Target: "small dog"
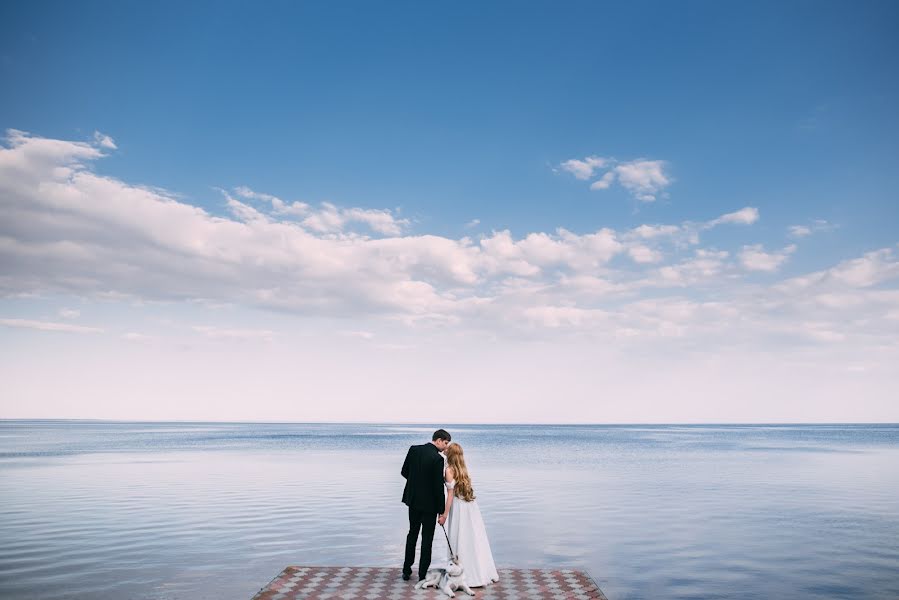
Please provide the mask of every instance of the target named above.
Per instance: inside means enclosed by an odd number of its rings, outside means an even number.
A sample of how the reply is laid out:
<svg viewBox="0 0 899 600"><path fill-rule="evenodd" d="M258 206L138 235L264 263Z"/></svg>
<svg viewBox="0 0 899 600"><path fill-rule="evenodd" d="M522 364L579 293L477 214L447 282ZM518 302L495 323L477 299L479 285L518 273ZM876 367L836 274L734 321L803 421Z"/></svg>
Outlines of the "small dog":
<svg viewBox="0 0 899 600"><path fill-rule="evenodd" d="M475 596L475 592L466 584L464 576L464 570L457 557L453 555L446 569L429 569L427 576L416 584L415 589L422 589L430 587L435 587L450 597L456 597L455 591L460 589L470 596Z"/></svg>

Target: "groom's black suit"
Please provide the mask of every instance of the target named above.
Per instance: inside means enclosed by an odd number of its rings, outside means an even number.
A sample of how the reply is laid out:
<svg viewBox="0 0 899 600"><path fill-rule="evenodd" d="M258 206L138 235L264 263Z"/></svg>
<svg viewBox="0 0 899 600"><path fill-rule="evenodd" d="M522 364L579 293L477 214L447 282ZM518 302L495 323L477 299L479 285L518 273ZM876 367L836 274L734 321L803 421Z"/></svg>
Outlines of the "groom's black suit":
<svg viewBox="0 0 899 600"><path fill-rule="evenodd" d="M409 508L409 532L407 536L403 573L410 576L418 536L421 529L422 543L419 564L419 580L425 577L431 562L431 551L437 515L444 510L443 475L444 461L437 447L432 443L410 447L400 473L407 479L402 500Z"/></svg>

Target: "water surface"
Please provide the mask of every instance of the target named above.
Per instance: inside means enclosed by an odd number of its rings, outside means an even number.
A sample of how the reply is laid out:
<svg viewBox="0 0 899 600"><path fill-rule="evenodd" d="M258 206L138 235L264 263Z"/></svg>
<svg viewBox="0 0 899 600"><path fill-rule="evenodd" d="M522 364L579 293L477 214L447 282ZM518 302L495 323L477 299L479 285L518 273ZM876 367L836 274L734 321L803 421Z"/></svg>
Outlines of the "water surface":
<svg viewBox="0 0 899 600"><path fill-rule="evenodd" d="M464 447L498 567L574 567L588 570L612 600L635 598L899 598L899 425L695 426L459 426L446 426ZM407 446L428 440L435 426L297 424L132 423L0 420L0 598L60 599L249 598L287 564L400 566L406 522L399 471Z"/></svg>

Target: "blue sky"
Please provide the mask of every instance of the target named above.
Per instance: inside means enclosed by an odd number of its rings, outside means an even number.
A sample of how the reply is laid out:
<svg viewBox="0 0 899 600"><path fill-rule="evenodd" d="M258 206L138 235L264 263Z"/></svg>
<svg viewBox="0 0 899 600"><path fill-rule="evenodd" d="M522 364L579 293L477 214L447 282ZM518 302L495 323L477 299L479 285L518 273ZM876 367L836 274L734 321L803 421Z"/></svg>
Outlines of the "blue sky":
<svg viewBox="0 0 899 600"><path fill-rule="evenodd" d="M475 407L492 405L488 420L550 420L896 420L896 378L885 368L895 353L899 154L899 9L894 2L476 3L217 3L9 2L0 7L0 129L19 131L6 134L5 210L0 353L121 357L122 338L141 348L128 363L168 373L173 349L227 339L224 348L203 348L193 370L164 393L184 395L166 411L155 411L151 393L137 394L125 411L89 400L99 386L110 400L136 394L123 382L104 381L100 358L77 371L90 374L73 403L59 404L58 390L39 382L59 374L39 359L20 355L17 373L5 373L19 395L5 399L0 415L146 418L347 419L356 414L415 421L428 415L407 415L408 399L433 392L407 372L458 373L473 386L437 396L435 414L460 394L472 398L455 421L479 420ZM246 367L302 347L353 373L379 363L376 396L386 412L363 400L372 386L342 387L323 377L304 396L329 397L331 412L283 401L293 381L280 371L241 384L268 390L266 409L255 412L235 398L223 413L188 390L233 387L212 368L227 359ZM795 404L780 391L771 404L722 403L730 366L757 363L781 364L800 353L810 382L849 365L852 375L818 384L845 393L860 389L856 374L865 373L870 406ZM640 411L598 402L594 367L573 357L606 352L610 372L625 364L636 377L661 370L660 344L713 356L736 351L715 381L703 380L701 361L673 366L666 386L636 391L625 377L605 383L618 394L634 394ZM534 397L522 410L507 375L523 365L548 365L552 357L569 357L538 382L570 399L557 415ZM178 244L205 252L216 244L245 270L235 274ZM504 348L496 357L466 363L485 338ZM184 259L184 280L154 270L164 249L167 267ZM659 400L660 388L685 389L692 399ZM678 229L650 237L633 233L642 225ZM806 379L786 373L770 383L785 389ZM385 359L385 349L424 348L429 351ZM156 246L128 242L139 228ZM232 224L194 217L190 205ZM50 183L71 189L50 202ZM430 352L454 347L453 360ZM285 243L276 259L265 252ZM84 220L61 225L64 214ZM784 301L784 288L802 290ZM165 238L168 227L186 237ZM79 172L103 181L77 180Z"/></svg>

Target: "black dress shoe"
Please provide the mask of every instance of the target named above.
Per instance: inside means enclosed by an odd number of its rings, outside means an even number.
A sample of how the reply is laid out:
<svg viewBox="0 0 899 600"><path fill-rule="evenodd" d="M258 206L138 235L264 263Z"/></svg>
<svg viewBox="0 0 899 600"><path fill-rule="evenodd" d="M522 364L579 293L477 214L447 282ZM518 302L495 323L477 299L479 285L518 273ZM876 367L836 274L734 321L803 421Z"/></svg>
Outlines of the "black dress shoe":
<svg viewBox="0 0 899 600"><path fill-rule="evenodd" d="M404 573L402 574L402 578L404 581L408 581L411 577L411 573Z"/></svg>

